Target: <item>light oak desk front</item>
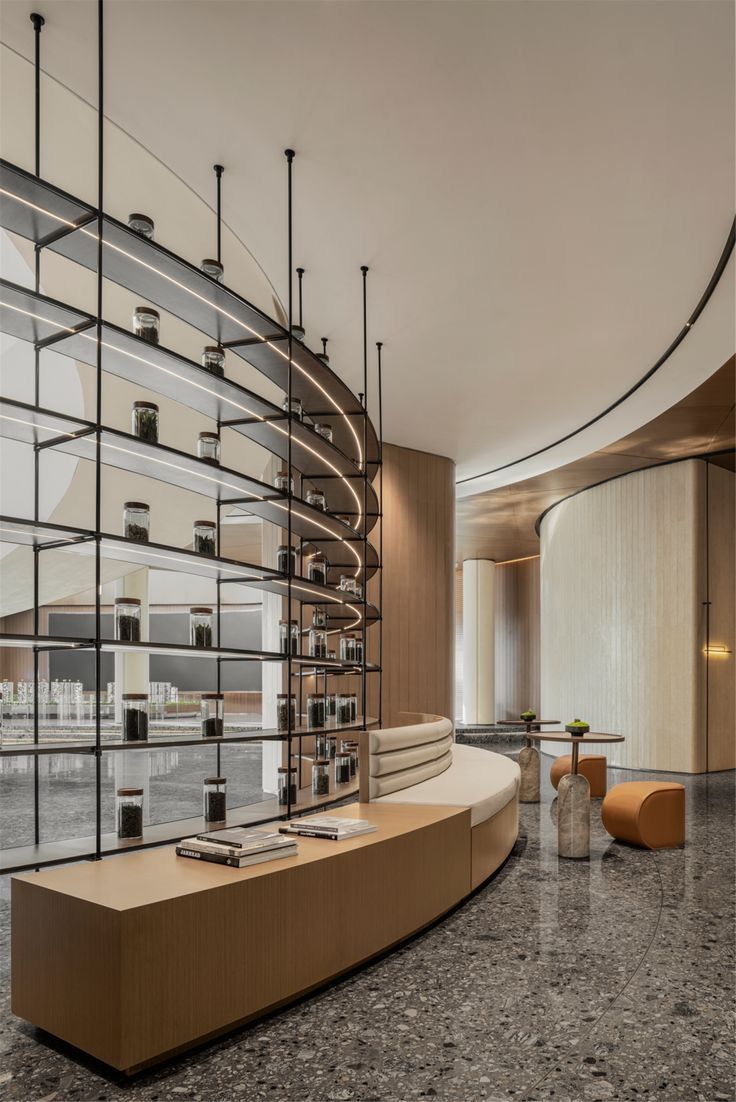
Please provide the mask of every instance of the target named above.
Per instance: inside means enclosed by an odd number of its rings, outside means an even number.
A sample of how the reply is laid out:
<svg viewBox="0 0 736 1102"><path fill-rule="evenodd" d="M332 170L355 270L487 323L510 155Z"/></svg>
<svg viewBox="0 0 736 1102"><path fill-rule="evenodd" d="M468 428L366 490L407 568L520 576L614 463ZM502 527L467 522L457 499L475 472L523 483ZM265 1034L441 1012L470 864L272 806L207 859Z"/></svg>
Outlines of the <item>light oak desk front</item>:
<svg viewBox="0 0 736 1102"><path fill-rule="evenodd" d="M394 945L454 907L471 889L470 811L460 808L354 804L339 810L342 815L371 819L378 831L341 843L302 838L297 856L238 870L176 857L172 846L12 878L12 1012L118 1069L131 1072L241 1024L291 1000Z"/></svg>

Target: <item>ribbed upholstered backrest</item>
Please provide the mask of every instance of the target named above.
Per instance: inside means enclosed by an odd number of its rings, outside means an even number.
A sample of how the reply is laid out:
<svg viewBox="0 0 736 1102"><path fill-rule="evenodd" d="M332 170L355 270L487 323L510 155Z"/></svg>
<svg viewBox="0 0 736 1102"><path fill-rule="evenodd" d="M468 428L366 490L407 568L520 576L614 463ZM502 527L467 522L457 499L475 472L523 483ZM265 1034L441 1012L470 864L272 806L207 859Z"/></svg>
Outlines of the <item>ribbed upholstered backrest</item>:
<svg viewBox="0 0 736 1102"><path fill-rule="evenodd" d="M406 718L415 721L403 726L372 731L363 736L367 750L361 761L361 799L372 799L412 786L444 772L452 763L453 723L442 716L412 714Z"/></svg>

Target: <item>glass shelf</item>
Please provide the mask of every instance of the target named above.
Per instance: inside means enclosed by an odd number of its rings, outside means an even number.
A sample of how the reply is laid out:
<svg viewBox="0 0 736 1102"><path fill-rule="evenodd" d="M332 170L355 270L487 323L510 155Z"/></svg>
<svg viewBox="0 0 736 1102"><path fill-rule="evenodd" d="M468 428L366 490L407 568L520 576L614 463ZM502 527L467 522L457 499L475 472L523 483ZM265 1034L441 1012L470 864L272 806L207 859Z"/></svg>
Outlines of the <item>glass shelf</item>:
<svg viewBox="0 0 736 1102"><path fill-rule="evenodd" d="M288 367L288 335L285 329L251 304L157 242L145 238L106 214L103 223L103 276L188 323L220 343L247 342L232 349L286 392ZM7 161L0 161L0 187L4 191L0 215L0 225L37 243L59 231L64 235L48 242L48 248L95 272L97 265L97 221L75 228L75 224L93 217L94 209ZM292 394L302 401L305 411L332 425L336 445L360 467L363 448L363 411L357 398L324 361L298 341L292 340ZM372 468L378 459L378 443L374 428L368 419L368 462Z"/></svg>
<svg viewBox="0 0 736 1102"><path fill-rule="evenodd" d="M95 836L0 850L0 873L8 871L21 871L46 865L71 862L95 855ZM178 841L212 829L211 825L199 816L172 822L145 826L143 839L132 841L119 840L116 833L103 834L101 838L101 852L103 856L131 850L137 850ZM275 797L241 807L228 809L226 823L217 829L232 829L236 827L261 825L278 820L286 820L286 808L280 805ZM291 806L291 815L299 815L325 808L358 794L358 777L344 784L333 785L333 790L325 800L312 797L311 788L298 789L297 802Z"/></svg>
<svg viewBox="0 0 736 1102"><path fill-rule="evenodd" d="M102 322L103 370L201 412L216 422L243 421L226 427L252 440L285 462L288 458L289 429L287 416L276 406L238 384L207 371L198 364L160 345L153 345L125 329ZM54 337L53 350L90 366L97 366L96 328L90 316L0 278L0 331L33 343ZM292 465L306 480L325 493L331 512L358 517L366 509L371 530L379 510L376 492L369 483L364 503L362 474L348 457L306 423L292 420Z"/></svg>

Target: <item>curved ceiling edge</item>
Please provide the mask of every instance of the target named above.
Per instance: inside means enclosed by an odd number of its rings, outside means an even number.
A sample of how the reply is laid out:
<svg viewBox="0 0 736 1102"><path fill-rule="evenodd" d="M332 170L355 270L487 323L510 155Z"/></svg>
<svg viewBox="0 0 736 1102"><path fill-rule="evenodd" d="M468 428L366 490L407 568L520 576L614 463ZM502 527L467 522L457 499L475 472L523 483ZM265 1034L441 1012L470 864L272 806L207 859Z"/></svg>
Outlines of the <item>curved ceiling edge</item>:
<svg viewBox="0 0 736 1102"><path fill-rule="evenodd" d="M541 526L546 516L562 503L588 491L635 474L692 460L698 460L707 462L718 456L733 454L736 450L732 447L703 453L681 456L670 459L650 463L636 469L620 472L610 477L580 488L560 498L540 513L535 522L534 529L537 536L541 538Z"/></svg>
<svg viewBox="0 0 736 1102"><path fill-rule="evenodd" d="M604 447L646 423L691 392L733 354L734 313L733 274L733 257L736 240L736 221L735 217L709 283L682 329L653 366L621 396L584 424L528 455L481 474L464 478L456 482L456 497L465 498L520 481L571 462ZM674 368L670 386L654 386L662 380L661 369L666 365ZM695 324L707 307L710 327ZM702 332L706 327L714 331L715 347L708 347L714 342ZM724 340L729 343L722 356L719 346ZM628 413L620 415L625 404ZM647 400L635 402L645 396Z"/></svg>

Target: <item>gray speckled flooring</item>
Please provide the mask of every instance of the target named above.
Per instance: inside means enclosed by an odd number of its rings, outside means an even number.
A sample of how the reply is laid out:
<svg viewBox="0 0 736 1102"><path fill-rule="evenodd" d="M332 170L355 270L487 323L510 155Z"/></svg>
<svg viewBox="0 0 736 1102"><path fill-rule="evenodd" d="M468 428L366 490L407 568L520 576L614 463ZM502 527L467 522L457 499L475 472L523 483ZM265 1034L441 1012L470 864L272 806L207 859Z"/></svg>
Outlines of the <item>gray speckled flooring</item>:
<svg viewBox="0 0 736 1102"><path fill-rule="evenodd" d="M688 790L688 845L684 850L645 852L614 843L604 832L594 800L590 861L559 861L556 854L555 806L548 778L549 759L542 758L542 804L521 807L521 835L513 855L499 874L454 914L401 949L304 1002L133 1081L120 1082L60 1047L49 1047L33 1029L8 1014L8 890L4 884L2 921L4 988L0 1019L0 1098L27 1100L162 1099L270 1099L279 1102L402 1102L415 1099L478 1100L640 1100L726 1102L736 1097L736 1061L734 1046L734 774L684 779ZM608 784L639 775L611 770Z"/></svg>

